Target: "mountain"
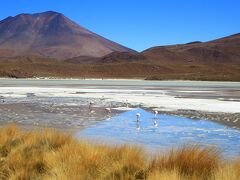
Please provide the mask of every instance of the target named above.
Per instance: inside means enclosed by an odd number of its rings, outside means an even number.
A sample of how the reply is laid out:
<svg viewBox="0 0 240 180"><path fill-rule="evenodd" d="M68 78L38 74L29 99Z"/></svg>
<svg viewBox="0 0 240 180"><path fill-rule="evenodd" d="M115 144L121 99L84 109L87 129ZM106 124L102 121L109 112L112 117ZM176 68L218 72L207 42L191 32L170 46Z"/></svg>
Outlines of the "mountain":
<svg viewBox="0 0 240 180"><path fill-rule="evenodd" d="M77 63L87 64L92 63L92 64L97 63L114 63L131 62L146 61L147 59L145 56L140 53L136 52L112 52L112 53L105 55L106 56L95 58L97 57L81 56L72 58L65 60L65 62L74 63L76 64Z"/></svg>
<svg viewBox="0 0 240 180"><path fill-rule="evenodd" d="M168 46L164 46L154 47L146 50L140 53L134 52L113 52L104 56L100 58L88 57L75 57L65 61L76 63L113 63L139 61L154 61L151 63L173 64L177 64L181 63L186 64L203 64L222 63L233 64L240 63L240 34L237 34L208 42L204 42L196 41L185 44L180 44Z"/></svg>
<svg viewBox="0 0 240 180"><path fill-rule="evenodd" d="M0 22L0 57L7 57L32 55L60 59L66 59L79 56L85 56L101 57L113 52L135 52L130 49L104 38L80 26L60 13L49 11L48 12L32 14L21 14L14 17L9 17L1 21Z"/></svg>
<svg viewBox="0 0 240 180"><path fill-rule="evenodd" d="M236 34L230 36L215 40L207 42L200 42L198 41L190 43L178 45L164 46L154 47L146 50L142 52L143 55L153 60L165 63L222 63L240 63L240 34Z"/></svg>
<svg viewBox="0 0 240 180"><path fill-rule="evenodd" d="M240 81L240 34L237 34L207 42L196 41L185 44L179 44L175 45L154 47L146 50L140 53L108 40L80 26L59 13L50 11L48 12L33 14L21 14L14 17L8 17L0 22L0 77L11 77L16 78L39 77L70 78L137 78L151 80L197 80Z"/></svg>
<svg viewBox="0 0 240 180"><path fill-rule="evenodd" d="M105 63L110 63L123 62L127 62L144 61L148 59L143 55L139 53L135 52L113 52L101 58L100 62Z"/></svg>

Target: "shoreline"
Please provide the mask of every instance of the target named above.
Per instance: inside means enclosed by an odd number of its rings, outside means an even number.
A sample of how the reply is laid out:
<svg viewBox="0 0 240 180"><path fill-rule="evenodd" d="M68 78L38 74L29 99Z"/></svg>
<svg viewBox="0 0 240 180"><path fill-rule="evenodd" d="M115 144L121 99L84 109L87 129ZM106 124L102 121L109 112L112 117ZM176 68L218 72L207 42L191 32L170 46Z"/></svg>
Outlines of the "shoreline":
<svg viewBox="0 0 240 180"><path fill-rule="evenodd" d="M44 77L26 78L16 78L4 77L0 77L0 80L60 80L72 80L93 81L114 81L136 81L153 82L189 82L199 82L220 83L240 83L240 81L229 81L219 80L221 81L213 80L188 80L184 79L180 80L178 79L160 80L148 80L141 78L69 78L51 77Z"/></svg>
<svg viewBox="0 0 240 180"><path fill-rule="evenodd" d="M79 99L75 102L71 102L73 107L77 107L79 102L84 100L86 105L89 100L95 101L105 106L107 106L102 104L113 104L117 103L119 107L125 107L127 102L130 107L139 107L150 110L157 110L161 113L171 115L182 116L193 119L205 119L227 125L226 126L240 128L240 98L239 93L240 87L239 83L228 82L190 81L159 81L151 83L150 81L128 79L128 80L121 79L115 80L112 79L106 80L95 79L81 80L78 83L78 79L69 81L58 79L50 79L38 80L32 79L24 80L11 80L8 79L0 81L0 99L17 98L11 103L18 102L30 102L38 97L51 104L52 103L47 101L48 97L55 98L62 98L64 103L69 103L68 101L64 102L69 98ZM122 85L127 86L122 88Z"/></svg>
<svg viewBox="0 0 240 180"><path fill-rule="evenodd" d="M148 155L145 148L132 145L121 145L113 147L105 144L96 144L93 142L90 143L82 139L77 140L72 136L58 131L46 129L39 131L31 131L27 132L15 126L0 127L0 136L3 148L0 155L1 163L5 165L0 170L0 176L4 179L61 179L118 179L122 177L121 179L170 179L174 180L181 179L196 179L197 176L201 179L236 179L239 175L239 164L238 155L231 158L225 158L218 149L210 146L204 147L197 145L187 145L169 149L165 151L167 152Z"/></svg>
<svg viewBox="0 0 240 180"><path fill-rule="evenodd" d="M220 113L212 112L208 112L189 110L178 110L176 111L159 111L160 114L173 115L177 116L182 117L188 118L196 120L204 120L211 121L213 122L222 124L228 127L233 128L237 130L240 130L240 113L224 113L218 112Z"/></svg>
<svg viewBox="0 0 240 180"><path fill-rule="evenodd" d="M240 130L240 112L238 113L234 113L214 112L201 111L193 110L189 110L185 109L179 110L172 110L168 111L160 110L159 108L143 107L139 107L149 112L153 112L153 111L157 110L159 114L164 115L176 116L180 117L189 118L193 120L203 120L210 121L224 125L227 127L237 129L235 130ZM1 122L0 125L1 127L6 125L7 124L13 124L17 123L20 126L25 127L46 128L46 127L51 128L57 129L64 130L64 125L60 126L48 125L44 124L44 122L41 123L38 121L39 124L22 124L17 122L5 123ZM127 111L127 109L121 109L122 106L120 107L117 106L112 108L113 112L114 112L113 117L119 114L119 113ZM68 132L69 130L72 131L81 130L87 128L82 126L74 127L72 124L71 126L67 126L65 130ZM100 122L106 120L107 117L103 116L99 119L94 122ZM129 106L129 110L138 108L138 106ZM94 123L92 124L90 123L87 127L91 124L92 126ZM98 107L95 108L98 109Z"/></svg>

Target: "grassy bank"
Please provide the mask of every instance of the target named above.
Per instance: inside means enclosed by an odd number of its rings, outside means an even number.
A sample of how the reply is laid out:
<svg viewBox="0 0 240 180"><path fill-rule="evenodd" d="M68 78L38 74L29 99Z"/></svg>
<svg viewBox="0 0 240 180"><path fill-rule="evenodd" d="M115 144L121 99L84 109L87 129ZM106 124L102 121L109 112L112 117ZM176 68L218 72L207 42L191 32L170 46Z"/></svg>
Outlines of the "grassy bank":
<svg viewBox="0 0 240 180"><path fill-rule="evenodd" d="M164 179L169 180L192 179L199 180L197 179L237 180L240 176L240 160L229 163L222 161L217 151L210 148L201 148L194 146L183 147L177 150L173 150L165 154L154 157L149 157L141 148L126 146L114 147L110 147L103 145L93 145L82 142L75 139L70 136L51 130L46 130L35 132L28 132L22 131L14 126L0 128L0 179L81 179L154 179Z"/></svg>

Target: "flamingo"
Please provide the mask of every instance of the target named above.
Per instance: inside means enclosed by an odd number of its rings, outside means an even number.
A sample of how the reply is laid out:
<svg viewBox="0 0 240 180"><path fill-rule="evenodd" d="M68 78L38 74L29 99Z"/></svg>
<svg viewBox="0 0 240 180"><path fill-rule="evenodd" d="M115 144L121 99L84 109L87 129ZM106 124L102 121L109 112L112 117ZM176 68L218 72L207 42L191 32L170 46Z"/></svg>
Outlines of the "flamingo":
<svg viewBox="0 0 240 180"><path fill-rule="evenodd" d="M105 108L105 112L108 114L112 113L111 112L112 104L112 102L110 102L110 107Z"/></svg>
<svg viewBox="0 0 240 180"><path fill-rule="evenodd" d="M126 108L128 108L128 100L126 100Z"/></svg>
<svg viewBox="0 0 240 180"><path fill-rule="evenodd" d="M137 130L140 130L140 123L139 125L140 115L141 117L140 113L136 113L137 121L137 127L136 125Z"/></svg>
<svg viewBox="0 0 240 180"><path fill-rule="evenodd" d="M158 111L154 111L154 126L157 127L158 126L157 119Z"/></svg>
<svg viewBox="0 0 240 180"><path fill-rule="evenodd" d="M91 101L89 104L89 109L91 109L94 104L95 103Z"/></svg>
<svg viewBox="0 0 240 180"><path fill-rule="evenodd" d="M136 129L139 130L140 130L140 125L138 121L137 124Z"/></svg>
<svg viewBox="0 0 240 180"><path fill-rule="evenodd" d="M140 113L136 113L137 121L138 122L139 122L141 114Z"/></svg>
<svg viewBox="0 0 240 180"><path fill-rule="evenodd" d="M94 104L95 103L91 101L89 104L89 109L91 114L92 113L94 112L92 108L92 107Z"/></svg>
<svg viewBox="0 0 240 180"><path fill-rule="evenodd" d="M157 127L158 126L157 119L154 119L154 126Z"/></svg>
<svg viewBox="0 0 240 180"><path fill-rule="evenodd" d="M111 112L111 108L105 108L105 112L108 114L112 113Z"/></svg>

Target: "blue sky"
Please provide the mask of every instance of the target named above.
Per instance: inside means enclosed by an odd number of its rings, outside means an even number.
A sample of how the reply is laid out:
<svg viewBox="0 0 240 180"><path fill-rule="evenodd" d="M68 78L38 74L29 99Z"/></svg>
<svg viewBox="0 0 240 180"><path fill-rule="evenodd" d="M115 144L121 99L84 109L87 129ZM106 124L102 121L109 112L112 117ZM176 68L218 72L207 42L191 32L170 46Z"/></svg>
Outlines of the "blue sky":
<svg viewBox="0 0 240 180"><path fill-rule="evenodd" d="M202 41L206 41L240 32L240 0L117 0L42 0L9 0L0 2L0 19L4 19L8 16L13 16L22 13L33 13L51 10L63 13L72 20L94 32L114 41L134 49L140 51L153 46L161 45L185 43L198 40Z"/></svg>

